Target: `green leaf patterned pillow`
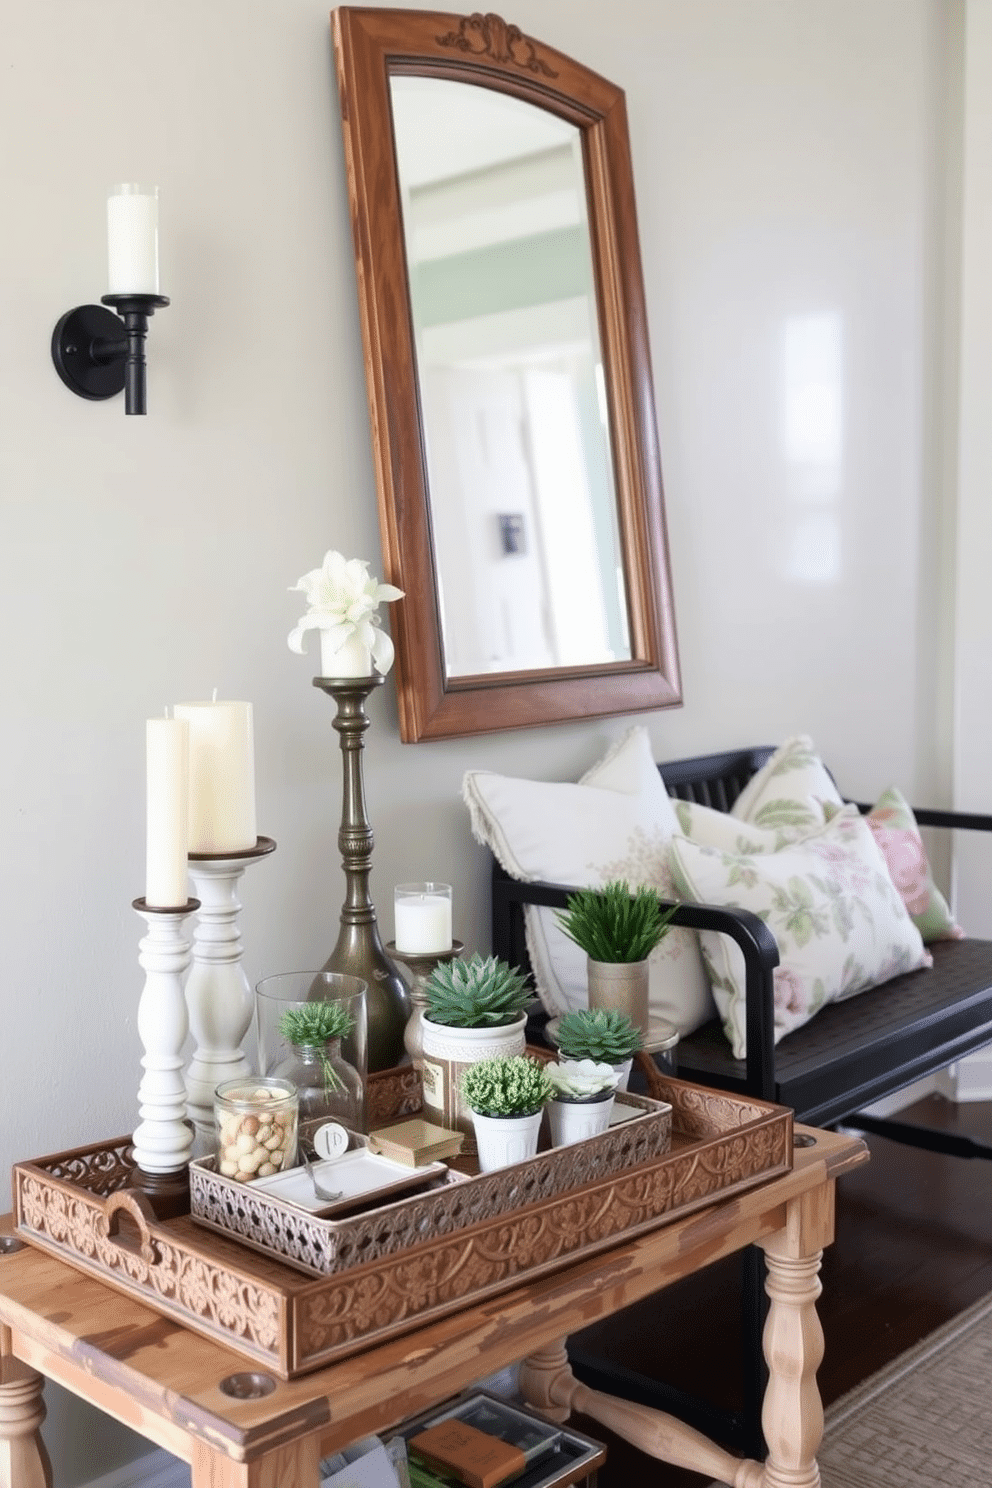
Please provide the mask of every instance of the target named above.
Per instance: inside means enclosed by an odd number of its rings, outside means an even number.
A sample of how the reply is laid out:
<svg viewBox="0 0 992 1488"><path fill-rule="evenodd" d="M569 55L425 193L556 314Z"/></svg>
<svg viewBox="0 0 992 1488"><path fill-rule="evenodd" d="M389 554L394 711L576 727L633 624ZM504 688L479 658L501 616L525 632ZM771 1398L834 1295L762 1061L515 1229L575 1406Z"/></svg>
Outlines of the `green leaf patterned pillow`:
<svg viewBox="0 0 992 1488"><path fill-rule="evenodd" d="M731 808L731 817L778 833L783 840L797 840L821 828L826 819L825 803L840 807L843 800L829 773L817 754L810 736L801 735L786 740L747 784Z"/></svg>
<svg viewBox="0 0 992 1488"><path fill-rule="evenodd" d="M775 1041L810 1020L825 1003L846 998L909 971L933 964L897 890L870 829L854 806L847 806L811 836L773 851L741 853L674 837L670 857L677 889L685 900L750 910L764 920L777 940L781 961L775 972ZM723 1025L737 1059L746 1056L744 960L739 949L727 936L702 930L700 944Z"/></svg>

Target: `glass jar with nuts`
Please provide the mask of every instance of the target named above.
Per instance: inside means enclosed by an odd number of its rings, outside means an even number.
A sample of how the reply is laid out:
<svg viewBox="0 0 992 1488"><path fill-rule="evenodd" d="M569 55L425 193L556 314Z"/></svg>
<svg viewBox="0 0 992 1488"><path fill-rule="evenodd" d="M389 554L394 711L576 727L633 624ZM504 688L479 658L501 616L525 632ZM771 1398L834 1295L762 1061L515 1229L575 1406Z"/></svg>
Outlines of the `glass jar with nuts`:
<svg viewBox="0 0 992 1488"><path fill-rule="evenodd" d="M296 1158L298 1111L298 1095L295 1085L286 1080L250 1075L222 1083L215 1091L215 1118L217 1129L217 1168L222 1175L242 1181L268 1176L294 1165Z"/></svg>

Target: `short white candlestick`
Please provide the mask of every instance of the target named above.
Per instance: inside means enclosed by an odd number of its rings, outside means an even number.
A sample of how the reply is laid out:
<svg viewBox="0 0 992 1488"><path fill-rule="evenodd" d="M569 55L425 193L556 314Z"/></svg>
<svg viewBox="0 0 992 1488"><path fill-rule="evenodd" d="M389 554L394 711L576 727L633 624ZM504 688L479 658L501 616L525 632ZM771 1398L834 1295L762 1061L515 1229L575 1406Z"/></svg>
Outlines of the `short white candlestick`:
<svg viewBox="0 0 992 1488"><path fill-rule="evenodd" d="M212 1150L214 1129L213 1096L218 1084L251 1072L241 1045L254 1013L254 994L241 964L242 948L238 918L242 906L238 898L238 885L246 868L274 851L276 844L272 838L259 837L255 849L228 855L191 854L188 868L202 906L193 932L192 965L185 992L189 1026L197 1045L186 1074L187 1110L196 1127L198 1153Z"/></svg>
<svg viewBox="0 0 992 1488"><path fill-rule="evenodd" d="M138 1089L140 1123L133 1133L134 1154L139 1170L152 1176L182 1172L190 1160L193 1132L186 1122L186 1089L182 1074L182 1051L188 1031L188 1019L182 978L190 963L190 946L184 931L184 922L200 905L194 898L181 908L163 910L148 906L144 898L134 901L133 907L146 921L149 931L140 941L139 963L147 975L139 1003L137 1025L145 1053L141 1062L145 1072Z"/></svg>

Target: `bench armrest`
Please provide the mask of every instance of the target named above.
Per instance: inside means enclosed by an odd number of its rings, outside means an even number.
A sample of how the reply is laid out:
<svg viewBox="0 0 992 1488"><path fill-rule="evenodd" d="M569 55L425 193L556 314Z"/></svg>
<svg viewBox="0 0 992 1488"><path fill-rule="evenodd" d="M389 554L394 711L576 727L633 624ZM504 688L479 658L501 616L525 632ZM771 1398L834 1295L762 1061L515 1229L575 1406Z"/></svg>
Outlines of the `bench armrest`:
<svg viewBox="0 0 992 1488"><path fill-rule="evenodd" d="M964 812L947 809L921 808L912 807L918 825L926 827L936 827L960 830L971 830L992 832L992 815ZM862 814L867 814L874 808L871 804L855 802Z"/></svg>
<svg viewBox="0 0 992 1488"><path fill-rule="evenodd" d="M747 1089L750 1094L767 1099L775 1099L774 1040L774 995L773 972L780 960L776 940L764 922L750 911L690 903L677 903L671 925L715 931L730 936L741 949L745 965L747 1062ZM511 940L510 924L511 906L528 904L563 909L576 888L543 882L524 882L511 878L496 864L493 875L493 936L495 953L506 956ZM671 908L671 901L662 901L662 908Z"/></svg>

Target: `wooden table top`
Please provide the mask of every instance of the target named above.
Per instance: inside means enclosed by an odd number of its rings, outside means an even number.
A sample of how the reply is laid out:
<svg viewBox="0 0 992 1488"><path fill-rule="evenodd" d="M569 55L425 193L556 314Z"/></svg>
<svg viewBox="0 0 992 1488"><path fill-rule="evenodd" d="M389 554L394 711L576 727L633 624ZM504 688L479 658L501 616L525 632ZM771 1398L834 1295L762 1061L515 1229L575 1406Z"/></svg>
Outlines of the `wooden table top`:
<svg viewBox="0 0 992 1488"><path fill-rule="evenodd" d="M271 1393L259 1399L234 1399L221 1391L219 1382L231 1375L259 1369L248 1357L196 1333L29 1245L0 1256L0 1351L11 1353L188 1463L196 1440L239 1462L248 1462L280 1445L317 1432L323 1454L366 1434L385 1430L455 1394L469 1384L652 1293L716 1259L783 1228L786 1202L824 1185L867 1160L868 1151L861 1139L797 1127L797 1134L812 1136L814 1145L796 1150L793 1171L736 1197L717 1202L682 1219L662 1219L655 1230L606 1251L459 1312L290 1382L279 1380ZM0 1217L0 1234L12 1234L12 1216Z"/></svg>

